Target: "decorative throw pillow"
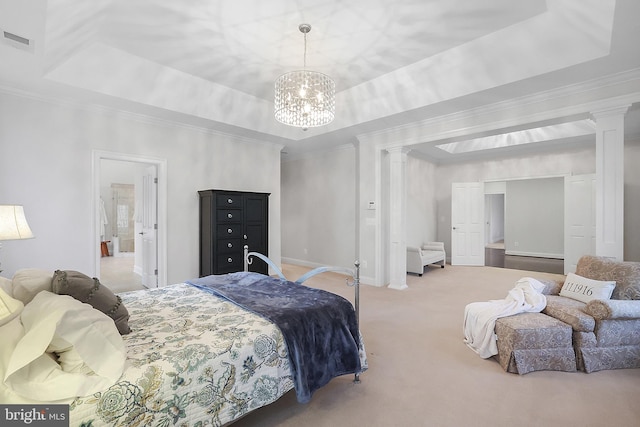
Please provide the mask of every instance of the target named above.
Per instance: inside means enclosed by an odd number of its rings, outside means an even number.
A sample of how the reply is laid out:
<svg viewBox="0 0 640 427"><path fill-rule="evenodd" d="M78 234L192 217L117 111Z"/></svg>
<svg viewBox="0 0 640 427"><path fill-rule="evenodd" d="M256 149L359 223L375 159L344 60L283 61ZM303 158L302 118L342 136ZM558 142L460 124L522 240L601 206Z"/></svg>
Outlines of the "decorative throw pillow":
<svg viewBox="0 0 640 427"><path fill-rule="evenodd" d="M52 289L54 293L62 295L69 295L82 302L89 304L113 319L120 334L123 335L130 333L131 330L128 324L129 314L120 297L114 294L111 290L100 284L98 278L91 278L79 272L70 270L56 270L53 277L52 284Z"/></svg>
<svg viewBox="0 0 640 427"><path fill-rule="evenodd" d="M616 281L600 281L586 278L569 272L559 295L587 303L592 300L598 299L605 300L609 300L616 285Z"/></svg>
<svg viewBox="0 0 640 427"><path fill-rule="evenodd" d="M51 291L52 272L47 270L35 269L21 269L15 273L12 280L13 292L12 296L21 301L26 305L34 298L37 293L44 290Z"/></svg>

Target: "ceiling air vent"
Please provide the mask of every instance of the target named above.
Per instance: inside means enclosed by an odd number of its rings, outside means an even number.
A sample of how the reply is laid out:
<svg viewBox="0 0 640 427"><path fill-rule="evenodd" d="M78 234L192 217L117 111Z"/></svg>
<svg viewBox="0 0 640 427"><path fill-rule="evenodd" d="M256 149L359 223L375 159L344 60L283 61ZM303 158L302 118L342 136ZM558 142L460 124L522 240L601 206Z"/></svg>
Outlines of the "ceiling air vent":
<svg viewBox="0 0 640 427"><path fill-rule="evenodd" d="M13 47L31 52L35 51L34 50L34 41L29 39L12 33L4 30L0 29L2 36L0 39L2 42Z"/></svg>

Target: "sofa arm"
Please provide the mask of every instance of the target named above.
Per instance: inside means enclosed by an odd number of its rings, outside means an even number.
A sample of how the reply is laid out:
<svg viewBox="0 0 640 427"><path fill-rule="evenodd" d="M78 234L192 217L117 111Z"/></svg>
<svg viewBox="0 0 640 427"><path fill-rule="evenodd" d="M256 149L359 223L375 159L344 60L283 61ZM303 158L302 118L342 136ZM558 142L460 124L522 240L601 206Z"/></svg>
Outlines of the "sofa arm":
<svg viewBox="0 0 640 427"><path fill-rule="evenodd" d="M425 250L440 251L444 252L444 243L442 242L427 242L422 244L422 249Z"/></svg>
<svg viewBox="0 0 640 427"><path fill-rule="evenodd" d="M406 264L407 272L421 275L423 274L424 266L422 260L421 251L418 247L407 246L407 257Z"/></svg>
<svg viewBox="0 0 640 427"><path fill-rule="evenodd" d="M543 290L542 289L542 294L547 295L559 295L565 281L560 281L552 279L540 278L534 278L545 286Z"/></svg>
<svg viewBox="0 0 640 427"><path fill-rule="evenodd" d="M633 319L640 318L640 300L592 300L585 306L585 312L597 320L614 319Z"/></svg>

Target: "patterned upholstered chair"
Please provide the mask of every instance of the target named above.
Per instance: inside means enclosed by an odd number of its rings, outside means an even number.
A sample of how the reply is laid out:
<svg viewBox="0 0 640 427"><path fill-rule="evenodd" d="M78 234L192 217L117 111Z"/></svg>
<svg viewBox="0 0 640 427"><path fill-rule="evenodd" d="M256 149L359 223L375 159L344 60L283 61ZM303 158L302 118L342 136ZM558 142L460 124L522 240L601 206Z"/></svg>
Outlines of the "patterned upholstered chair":
<svg viewBox="0 0 640 427"><path fill-rule="evenodd" d="M554 291L555 295L547 295L547 306L542 312L570 325L573 330L573 344L576 355L577 368L586 372L591 372L608 369L631 368L640 368L640 262L617 262L604 257L584 256L578 262L576 274L591 279L602 281L616 281L616 286L610 300L593 300L586 303L558 295L560 287Z"/></svg>

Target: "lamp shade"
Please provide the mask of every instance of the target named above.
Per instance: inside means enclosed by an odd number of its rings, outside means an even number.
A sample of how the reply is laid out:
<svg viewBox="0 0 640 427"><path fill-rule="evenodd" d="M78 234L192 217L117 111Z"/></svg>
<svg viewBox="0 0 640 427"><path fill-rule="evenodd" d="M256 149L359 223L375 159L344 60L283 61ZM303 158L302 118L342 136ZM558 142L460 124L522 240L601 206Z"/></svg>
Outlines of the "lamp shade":
<svg viewBox="0 0 640 427"><path fill-rule="evenodd" d="M17 205L0 205L0 240L13 240L34 238L33 234L25 218L23 206Z"/></svg>
<svg viewBox="0 0 640 427"><path fill-rule="evenodd" d="M287 125L304 128L323 126L333 121L335 114L335 82L328 76L318 72L303 70L299 70L284 74L277 79L275 83L275 118L280 122Z"/></svg>

